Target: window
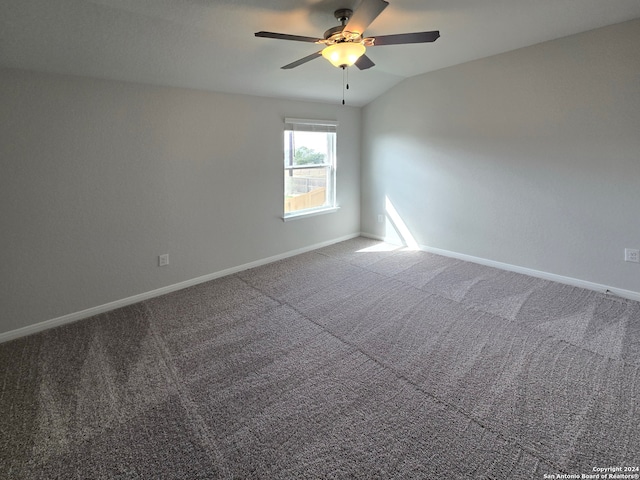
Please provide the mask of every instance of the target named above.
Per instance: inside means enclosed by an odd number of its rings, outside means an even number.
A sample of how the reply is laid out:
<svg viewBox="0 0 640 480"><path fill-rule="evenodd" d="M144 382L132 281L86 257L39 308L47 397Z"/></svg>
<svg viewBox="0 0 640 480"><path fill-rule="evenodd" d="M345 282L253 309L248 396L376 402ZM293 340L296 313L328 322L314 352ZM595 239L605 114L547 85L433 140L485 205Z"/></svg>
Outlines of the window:
<svg viewBox="0 0 640 480"><path fill-rule="evenodd" d="M284 136L284 220L311 214L330 212L336 210L335 174L336 160L336 142L337 122L333 121L309 120L286 118Z"/></svg>

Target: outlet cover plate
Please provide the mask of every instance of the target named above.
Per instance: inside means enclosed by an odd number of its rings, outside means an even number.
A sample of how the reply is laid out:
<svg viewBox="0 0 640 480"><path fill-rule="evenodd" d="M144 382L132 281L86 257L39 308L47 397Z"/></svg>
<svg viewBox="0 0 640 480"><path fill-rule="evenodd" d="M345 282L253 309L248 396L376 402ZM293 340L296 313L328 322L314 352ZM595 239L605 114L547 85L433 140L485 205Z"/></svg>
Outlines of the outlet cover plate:
<svg viewBox="0 0 640 480"><path fill-rule="evenodd" d="M627 262L640 263L640 250L638 249L625 248L625 261Z"/></svg>
<svg viewBox="0 0 640 480"><path fill-rule="evenodd" d="M163 254L158 256L158 265L161 266L165 266L169 264L169 254Z"/></svg>

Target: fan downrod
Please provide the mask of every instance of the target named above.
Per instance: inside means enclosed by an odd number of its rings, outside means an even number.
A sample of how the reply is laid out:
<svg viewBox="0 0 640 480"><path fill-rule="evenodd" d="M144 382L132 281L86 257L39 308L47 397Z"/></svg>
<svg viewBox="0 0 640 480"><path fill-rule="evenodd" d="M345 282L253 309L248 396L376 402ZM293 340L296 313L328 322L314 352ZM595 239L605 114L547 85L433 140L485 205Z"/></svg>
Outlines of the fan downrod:
<svg viewBox="0 0 640 480"><path fill-rule="evenodd" d="M346 9L339 9L334 12L335 18L342 24L331 28L325 31L324 35L324 39L326 40L339 33L343 31L346 24L353 14L353 10L344 8Z"/></svg>

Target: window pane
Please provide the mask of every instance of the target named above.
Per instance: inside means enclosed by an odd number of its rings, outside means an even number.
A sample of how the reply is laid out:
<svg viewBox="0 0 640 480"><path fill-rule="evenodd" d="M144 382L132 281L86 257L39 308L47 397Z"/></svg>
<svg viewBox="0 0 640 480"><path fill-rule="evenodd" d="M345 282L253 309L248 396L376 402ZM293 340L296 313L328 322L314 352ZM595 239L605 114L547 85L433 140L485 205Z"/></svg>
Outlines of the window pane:
<svg viewBox="0 0 640 480"><path fill-rule="evenodd" d="M285 131L285 166L298 165L309 165L330 164L332 161L333 153L335 149L335 133L321 132L289 131Z"/></svg>
<svg viewBox="0 0 640 480"><path fill-rule="evenodd" d="M327 190L330 171L330 167L319 167L321 168L285 169L285 214L301 210L326 206L328 205L328 194Z"/></svg>

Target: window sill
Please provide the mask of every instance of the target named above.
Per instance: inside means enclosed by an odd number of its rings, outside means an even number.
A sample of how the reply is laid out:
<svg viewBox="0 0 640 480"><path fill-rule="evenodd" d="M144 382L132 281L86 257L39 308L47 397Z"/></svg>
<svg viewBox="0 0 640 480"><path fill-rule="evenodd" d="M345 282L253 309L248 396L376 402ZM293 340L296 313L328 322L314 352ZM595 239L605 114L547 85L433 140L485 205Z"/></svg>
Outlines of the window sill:
<svg viewBox="0 0 640 480"><path fill-rule="evenodd" d="M341 207L328 207L330 208L325 208L299 212L283 216L282 219L285 222L309 217L331 213L337 212Z"/></svg>

